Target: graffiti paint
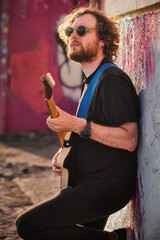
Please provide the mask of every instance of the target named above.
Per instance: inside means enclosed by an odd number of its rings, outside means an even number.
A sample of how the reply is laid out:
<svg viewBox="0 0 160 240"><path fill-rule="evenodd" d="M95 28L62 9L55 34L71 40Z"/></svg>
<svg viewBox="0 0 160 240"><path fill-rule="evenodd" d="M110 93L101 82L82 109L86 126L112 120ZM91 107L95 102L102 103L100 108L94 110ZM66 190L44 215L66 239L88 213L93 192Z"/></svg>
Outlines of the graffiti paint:
<svg viewBox="0 0 160 240"><path fill-rule="evenodd" d="M6 124L1 124L0 134L10 133L11 132L15 133L32 130L44 130L48 129L45 122L49 114L44 98L43 88L41 82L40 77L48 72L52 74L56 83L53 93L54 99L57 105L73 115L76 111L77 103L79 95L82 75L79 69L74 67L70 61L66 60L66 57L63 51L59 50L59 43L57 40L57 35L56 30L58 21L62 18L77 6L88 6L88 0L73 1L71 0L60 0L56 1L48 0L10 0L10 11L8 11L10 20L9 25L8 39L9 45L9 53L7 56L7 66L3 72L3 76L6 76L7 86L7 90L6 101L0 97L0 98L1 104L0 118ZM0 95L1 97L3 91L1 86L3 82L1 81ZM2 41L0 41L1 46L2 48ZM1 56L1 61L3 60Z"/></svg>
<svg viewBox="0 0 160 240"><path fill-rule="evenodd" d="M130 76L140 96L142 114L140 123L140 139L138 159L138 176L136 197L133 201L133 205L132 212L134 217L131 220L130 228L128 231L128 239L131 240L151 240L149 239L159 240L160 238L159 224L160 220L157 210L159 209L159 178L158 178L160 170L159 163L159 150L160 133L159 129L160 105L159 97L160 91L159 56L160 42L159 38L160 28L159 24L160 18L160 12L159 10L151 12L132 18L127 18L120 20L121 28L121 50L118 63Z"/></svg>
<svg viewBox="0 0 160 240"><path fill-rule="evenodd" d="M138 92L145 88L149 81L151 75L155 73L155 48L157 40L157 32L158 28L159 12L155 11L156 12L147 13L143 15L123 20L120 23L122 27L121 30L122 33L121 38L122 53L121 54L120 59L122 59L121 64L122 68L130 75L133 81L136 86ZM138 76L134 73L138 71Z"/></svg>

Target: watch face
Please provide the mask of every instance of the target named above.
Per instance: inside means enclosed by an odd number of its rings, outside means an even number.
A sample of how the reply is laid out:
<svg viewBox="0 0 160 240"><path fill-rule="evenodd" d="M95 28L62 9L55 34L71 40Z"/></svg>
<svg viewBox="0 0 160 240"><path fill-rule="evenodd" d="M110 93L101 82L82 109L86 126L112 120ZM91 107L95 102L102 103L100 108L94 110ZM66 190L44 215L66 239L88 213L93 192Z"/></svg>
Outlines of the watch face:
<svg viewBox="0 0 160 240"><path fill-rule="evenodd" d="M86 126L83 132L80 133L80 137L85 139L90 138L91 132L91 123L89 122L87 122Z"/></svg>
<svg viewBox="0 0 160 240"><path fill-rule="evenodd" d="M84 133L80 136L85 139L86 139L90 137L90 134L86 133Z"/></svg>

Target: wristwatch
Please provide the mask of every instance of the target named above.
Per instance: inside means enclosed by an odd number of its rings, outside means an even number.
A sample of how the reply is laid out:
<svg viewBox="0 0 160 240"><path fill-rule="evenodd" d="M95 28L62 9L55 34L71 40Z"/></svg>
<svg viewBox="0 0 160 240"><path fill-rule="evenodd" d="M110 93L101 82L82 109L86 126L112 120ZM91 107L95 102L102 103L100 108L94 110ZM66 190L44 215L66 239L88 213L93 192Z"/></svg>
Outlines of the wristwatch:
<svg viewBox="0 0 160 240"><path fill-rule="evenodd" d="M87 123L85 127L84 131L81 132L80 135L81 138L86 139L90 138L91 134L91 122L89 121L87 121Z"/></svg>

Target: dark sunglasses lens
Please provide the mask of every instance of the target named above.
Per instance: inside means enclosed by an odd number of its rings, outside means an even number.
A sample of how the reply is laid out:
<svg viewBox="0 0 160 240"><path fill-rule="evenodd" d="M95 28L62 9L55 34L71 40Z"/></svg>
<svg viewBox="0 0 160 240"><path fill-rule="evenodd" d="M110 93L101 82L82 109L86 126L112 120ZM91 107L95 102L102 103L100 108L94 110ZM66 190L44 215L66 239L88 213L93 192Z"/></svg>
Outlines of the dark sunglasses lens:
<svg viewBox="0 0 160 240"><path fill-rule="evenodd" d="M73 28L69 27L68 26L65 30L65 33L69 38L73 32Z"/></svg>
<svg viewBox="0 0 160 240"><path fill-rule="evenodd" d="M84 26L80 26L77 28L77 32L79 36L84 36L86 32L86 27Z"/></svg>

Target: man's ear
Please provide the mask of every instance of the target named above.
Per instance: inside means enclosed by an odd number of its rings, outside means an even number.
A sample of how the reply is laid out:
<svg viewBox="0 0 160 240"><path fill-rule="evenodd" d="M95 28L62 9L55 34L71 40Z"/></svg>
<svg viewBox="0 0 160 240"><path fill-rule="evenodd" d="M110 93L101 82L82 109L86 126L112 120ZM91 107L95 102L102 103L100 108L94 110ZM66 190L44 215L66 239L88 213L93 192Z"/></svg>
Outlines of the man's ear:
<svg viewBox="0 0 160 240"><path fill-rule="evenodd" d="M105 45L103 41L101 39L100 44L100 46L104 47L103 46Z"/></svg>

